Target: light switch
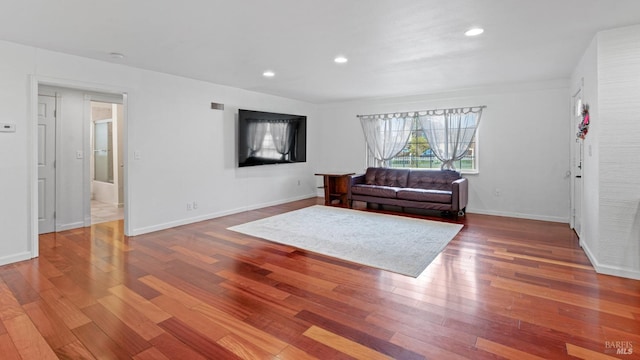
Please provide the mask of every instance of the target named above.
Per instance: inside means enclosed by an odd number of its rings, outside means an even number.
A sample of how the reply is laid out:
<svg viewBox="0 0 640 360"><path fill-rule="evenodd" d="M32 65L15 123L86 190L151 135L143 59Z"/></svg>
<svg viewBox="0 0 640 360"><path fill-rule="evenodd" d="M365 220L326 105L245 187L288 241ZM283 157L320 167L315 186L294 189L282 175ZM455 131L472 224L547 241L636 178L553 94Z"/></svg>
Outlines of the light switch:
<svg viewBox="0 0 640 360"><path fill-rule="evenodd" d="M141 155L140 151L134 151L134 160L139 160L141 159Z"/></svg>
<svg viewBox="0 0 640 360"><path fill-rule="evenodd" d="M4 123L0 123L0 132L15 132L15 124Z"/></svg>

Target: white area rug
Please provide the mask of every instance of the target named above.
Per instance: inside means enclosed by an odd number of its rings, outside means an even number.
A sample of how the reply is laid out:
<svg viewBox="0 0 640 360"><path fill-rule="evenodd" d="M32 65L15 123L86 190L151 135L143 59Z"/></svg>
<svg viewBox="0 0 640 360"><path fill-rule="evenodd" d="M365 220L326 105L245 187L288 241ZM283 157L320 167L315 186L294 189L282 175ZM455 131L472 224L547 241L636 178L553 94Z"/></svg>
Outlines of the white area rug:
<svg viewBox="0 0 640 360"><path fill-rule="evenodd" d="M419 276L429 264L455 236L462 229L462 225L367 212L342 208L317 205L306 208L239 225L227 229L314 252L414 277Z"/></svg>

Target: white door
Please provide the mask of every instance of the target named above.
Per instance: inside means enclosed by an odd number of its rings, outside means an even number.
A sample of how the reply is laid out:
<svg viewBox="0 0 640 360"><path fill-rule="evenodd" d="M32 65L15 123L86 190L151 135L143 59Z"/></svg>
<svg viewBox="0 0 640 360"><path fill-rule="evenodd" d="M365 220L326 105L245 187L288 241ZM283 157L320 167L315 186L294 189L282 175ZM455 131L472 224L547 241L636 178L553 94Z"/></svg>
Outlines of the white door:
<svg viewBox="0 0 640 360"><path fill-rule="evenodd" d="M574 174L574 203L573 216L574 230L580 238L581 232L582 204L583 196L582 173L583 175L582 167L583 169L583 158L584 148L582 140L576 140L575 148L575 167L573 172Z"/></svg>
<svg viewBox="0 0 640 360"><path fill-rule="evenodd" d="M581 235L582 205L583 201L583 177L584 151L584 141L576 137L575 139L572 163L573 167L572 172L573 176L572 213L572 221L574 230L579 238ZM582 109L583 105L582 96L582 87L573 98L573 114L572 121L573 129L577 130L579 125L582 120Z"/></svg>
<svg viewBox="0 0 640 360"><path fill-rule="evenodd" d="M56 130L56 98L53 96L39 95L38 98L38 160L38 214L39 234L47 233L55 231L55 152Z"/></svg>

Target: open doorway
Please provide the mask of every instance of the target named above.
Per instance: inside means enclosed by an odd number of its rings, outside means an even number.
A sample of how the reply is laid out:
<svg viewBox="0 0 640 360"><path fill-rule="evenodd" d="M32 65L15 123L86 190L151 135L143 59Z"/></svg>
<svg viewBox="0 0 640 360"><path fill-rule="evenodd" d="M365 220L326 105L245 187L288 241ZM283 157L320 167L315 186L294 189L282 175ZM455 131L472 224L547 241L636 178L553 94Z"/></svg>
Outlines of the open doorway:
<svg viewBox="0 0 640 360"><path fill-rule="evenodd" d="M126 107L124 103L124 95L104 93L80 89L37 84L38 106L37 143L36 148L38 172L36 199L38 207L38 216L37 233L66 230L90 226L94 223L118 220L126 220L125 211L125 191L126 185L124 148ZM49 118L44 115L45 102L49 99L55 99L49 108L55 109L53 121L48 122L55 127L55 132L45 130L41 123ZM50 182L41 181L43 164L50 163L49 159L55 159ZM53 213L53 228L44 229L43 214ZM43 184L55 184L50 192L42 191ZM55 134L54 140L45 141L44 134ZM40 144L56 144L45 147ZM48 205L48 209L40 209L44 205ZM34 238L34 254L36 248Z"/></svg>
<svg viewBox="0 0 640 360"><path fill-rule="evenodd" d="M123 158L123 151L122 132L124 121L123 105L119 103L96 101L90 101L90 138L91 148L90 164L91 224L120 220L124 219L124 197L123 174L124 165Z"/></svg>

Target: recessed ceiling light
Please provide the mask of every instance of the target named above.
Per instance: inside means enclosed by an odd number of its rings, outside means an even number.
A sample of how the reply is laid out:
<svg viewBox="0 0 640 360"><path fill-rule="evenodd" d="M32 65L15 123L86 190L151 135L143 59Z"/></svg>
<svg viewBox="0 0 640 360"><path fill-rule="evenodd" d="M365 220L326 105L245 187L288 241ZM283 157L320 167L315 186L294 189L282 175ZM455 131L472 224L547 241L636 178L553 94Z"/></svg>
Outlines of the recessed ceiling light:
<svg viewBox="0 0 640 360"><path fill-rule="evenodd" d="M479 35L483 33L484 31L484 29L480 28L471 28L465 32L465 35L470 37Z"/></svg>
<svg viewBox="0 0 640 360"><path fill-rule="evenodd" d="M339 64L343 64L348 62L348 59L346 57L342 56L337 56L334 60L334 62Z"/></svg>
<svg viewBox="0 0 640 360"><path fill-rule="evenodd" d="M124 54L116 52L112 52L108 55L113 59L124 59Z"/></svg>
<svg viewBox="0 0 640 360"><path fill-rule="evenodd" d="M274 77L275 75L276 74L272 71L268 70L264 72L263 71L263 76L266 77Z"/></svg>

